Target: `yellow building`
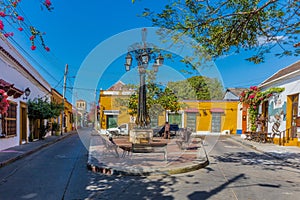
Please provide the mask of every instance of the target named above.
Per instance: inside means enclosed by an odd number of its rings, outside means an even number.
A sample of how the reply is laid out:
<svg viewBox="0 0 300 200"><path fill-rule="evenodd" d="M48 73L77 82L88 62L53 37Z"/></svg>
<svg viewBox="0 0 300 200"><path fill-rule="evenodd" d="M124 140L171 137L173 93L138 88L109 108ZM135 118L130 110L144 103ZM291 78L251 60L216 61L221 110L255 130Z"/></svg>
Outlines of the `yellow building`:
<svg viewBox="0 0 300 200"><path fill-rule="evenodd" d="M119 103L121 99L122 100L128 99L130 96L130 91L127 92L123 91L100 91L99 112L101 129L105 129L109 128L116 127L121 124L126 123L134 123L134 119L128 114L128 111L126 105L122 105Z"/></svg>
<svg viewBox="0 0 300 200"><path fill-rule="evenodd" d="M192 128L194 132L200 133L204 133L206 134L213 133L236 134L237 130L237 119L238 107L239 101L231 101L221 100L219 101L186 101L182 102L187 106L181 113L183 127L187 127ZM170 123L173 122L169 119Z"/></svg>
<svg viewBox="0 0 300 200"><path fill-rule="evenodd" d="M54 119L52 119L52 122L56 122L59 126L60 131L59 131L60 133L62 129L63 131L61 132L67 132L72 130L73 128L73 121L72 104L70 103L65 99L64 102L64 120L62 120L62 114L60 114L60 116ZM63 98L61 94L56 90L52 88L51 91L52 96L51 99L52 102L55 103L59 104L63 103Z"/></svg>
<svg viewBox="0 0 300 200"><path fill-rule="evenodd" d="M169 111L157 113L157 117L152 115L151 120L151 127L163 126L166 120L171 124L178 124L182 128L191 128L194 132L206 134L213 133L236 134L237 130L237 125L238 107L239 101L235 100L207 101L186 100L182 102L183 107L179 112L175 113L169 112ZM123 90L124 83L119 82L107 90L101 90L99 100L99 112L101 129L108 129L126 123L130 124L130 127L134 126L135 118L129 115L126 101L134 91L130 90Z"/></svg>

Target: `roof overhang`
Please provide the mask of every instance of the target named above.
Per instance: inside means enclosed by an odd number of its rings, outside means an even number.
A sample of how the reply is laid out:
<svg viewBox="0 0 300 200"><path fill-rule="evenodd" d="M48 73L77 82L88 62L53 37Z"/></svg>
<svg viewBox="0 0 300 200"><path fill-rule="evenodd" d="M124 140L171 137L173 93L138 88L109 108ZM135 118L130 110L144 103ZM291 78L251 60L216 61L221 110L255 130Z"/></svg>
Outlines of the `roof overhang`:
<svg viewBox="0 0 300 200"><path fill-rule="evenodd" d="M0 79L0 89L4 90L7 94L9 96L13 96L13 98L19 98L22 94L23 96L24 91L21 90L15 87L14 88L14 84L12 84L3 80L4 79Z"/></svg>

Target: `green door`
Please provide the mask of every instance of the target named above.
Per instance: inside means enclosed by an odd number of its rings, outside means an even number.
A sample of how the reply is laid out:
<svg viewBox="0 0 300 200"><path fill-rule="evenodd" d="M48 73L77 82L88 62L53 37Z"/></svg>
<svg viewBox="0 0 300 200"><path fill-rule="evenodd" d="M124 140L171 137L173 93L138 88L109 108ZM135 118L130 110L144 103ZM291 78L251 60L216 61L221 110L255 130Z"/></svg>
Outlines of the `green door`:
<svg viewBox="0 0 300 200"><path fill-rule="evenodd" d="M170 114L168 115L169 123L170 124L178 124L178 125L181 129L182 125L182 115L177 113L178 114Z"/></svg>
<svg viewBox="0 0 300 200"><path fill-rule="evenodd" d="M107 115L107 128L113 128L118 127L117 118L118 120L117 115Z"/></svg>
<svg viewBox="0 0 300 200"><path fill-rule="evenodd" d="M211 126L212 124L211 129L214 134L215 133L221 132L221 119L222 113L212 113L212 122Z"/></svg>
<svg viewBox="0 0 300 200"><path fill-rule="evenodd" d="M196 131L196 113L187 113L187 128L191 128L193 130L191 131Z"/></svg>

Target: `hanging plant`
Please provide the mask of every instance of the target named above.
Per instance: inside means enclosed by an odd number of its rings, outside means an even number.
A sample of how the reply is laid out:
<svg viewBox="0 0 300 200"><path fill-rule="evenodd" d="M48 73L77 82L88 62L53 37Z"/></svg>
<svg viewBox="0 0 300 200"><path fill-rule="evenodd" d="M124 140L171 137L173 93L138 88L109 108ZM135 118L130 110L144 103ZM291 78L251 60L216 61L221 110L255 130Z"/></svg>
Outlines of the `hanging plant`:
<svg viewBox="0 0 300 200"><path fill-rule="evenodd" d="M240 102L245 104L249 105L249 118L251 126L250 126L251 131L255 131L256 130L256 126L255 122L259 111L258 112L259 105L268 100L272 95L276 93L280 93L285 90L282 88L275 87L277 88L271 88L265 91L261 92L259 88L256 86L251 86L250 88L244 91L240 94Z"/></svg>
<svg viewBox="0 0 300 200"><path fill-rule="evenodd" d="M8 99L7 101L8 96L4 90L0 89L0 114L5 114L7 112L9 105Z"/></svg>

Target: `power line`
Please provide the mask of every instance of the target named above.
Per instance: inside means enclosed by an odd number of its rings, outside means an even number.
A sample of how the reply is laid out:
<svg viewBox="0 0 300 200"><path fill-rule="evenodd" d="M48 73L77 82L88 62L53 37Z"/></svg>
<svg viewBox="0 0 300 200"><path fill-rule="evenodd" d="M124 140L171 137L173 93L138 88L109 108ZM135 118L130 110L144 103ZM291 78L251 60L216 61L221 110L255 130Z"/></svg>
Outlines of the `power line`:
<svg viewBox="0 0 300 200"><path fill-rule="evenodd" d="M59 81L46 69L34 58L13 38L11 37L7 38L22 52L25 57L26 55L26 57L46 74L56 82L57 82L57 85L54 87L56 88L61 81ZM29 29L30 26L32 26L29 19L22 10L19 5L16 9L17 11L17 12L21 13L26 19L26 21L29 23L22 22L24 29L23 29L25 36L29 37L28 38L32 35L30 30ZM37 42L36 40L38 48L37 47L38 50L44 58L50 62L52 62L58 60L54 54L52 52L51 55L56 58L50 61L49 57L50 56L45 54L45 50L44 47L41 51L41 46L42 46L41 42L38 39ZM10 21L6 18L4 18L11 27L13 29L17 30L16 23L14 23Z"/></svg>

